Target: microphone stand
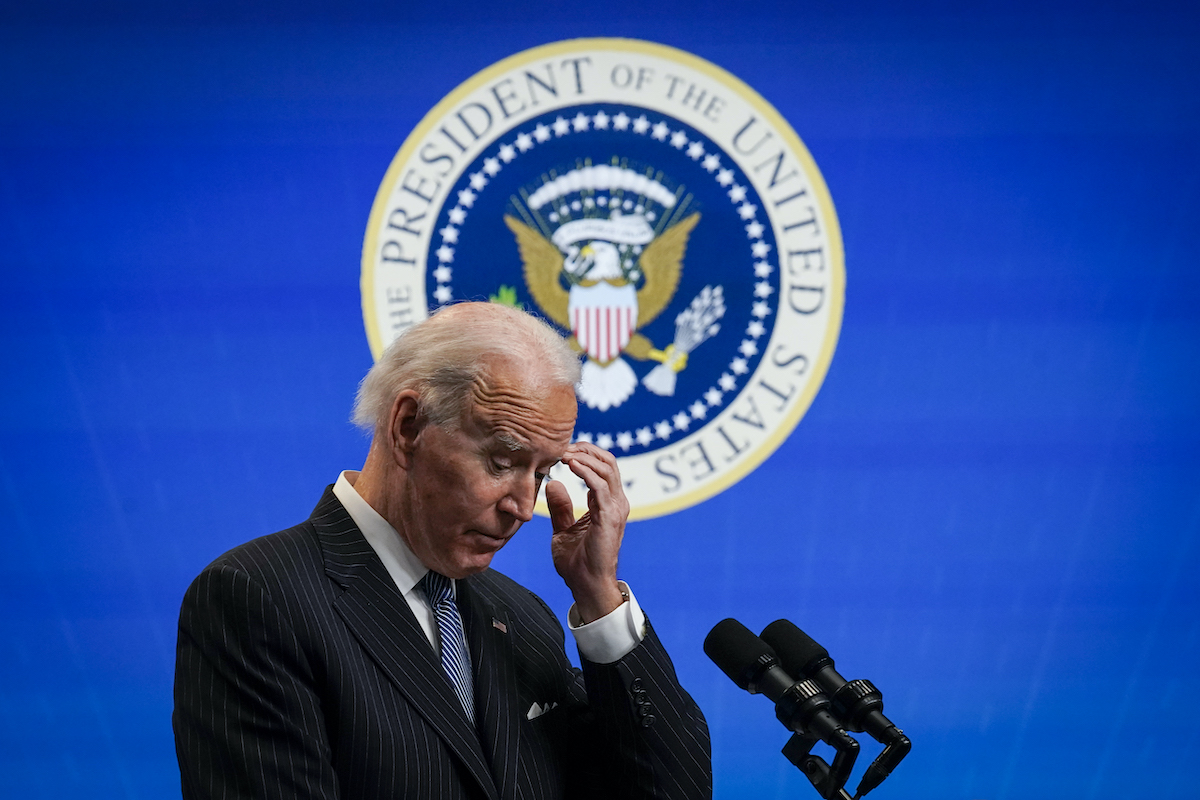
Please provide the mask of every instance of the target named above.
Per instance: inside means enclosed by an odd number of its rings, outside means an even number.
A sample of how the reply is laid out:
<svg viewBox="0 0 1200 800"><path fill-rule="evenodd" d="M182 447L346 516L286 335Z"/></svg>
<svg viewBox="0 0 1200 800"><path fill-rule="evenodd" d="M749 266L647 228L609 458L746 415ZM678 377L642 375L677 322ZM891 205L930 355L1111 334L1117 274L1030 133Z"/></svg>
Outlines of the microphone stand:
<svg viewBox="0 0 1200 800"><path fill-rule="evenodd" d="M760 640L775 652L788 672L816 682L819 689L827 692L831 699L834 716L845 729L852 732L866 732L886 747L867 769L852 800L858 800L880 784L911 750L911 741L881 713L884 707L882 694L870 681L863 679L847 681L834 669L834 662L827 650L788 620L780 618L763 629ZM793 763L804 770L800 763L793 759Z"/></svg>
<svg viewBox="0 0 1200 800"><path fill-rule="evenodd" d="M854 800L844 789L860 750L859 745L830 712L832 703L815 680L807 679L795 680L781 668L775 650L731 617L718 623L709 633L704 642L704 651L724 673L741 688L753 694L763 694L775 704L776 717L793 735L783 749L783 754L806 775L824 800ZM824 741L837 751L832 767L820 757L812 755L810 751L817 741Z"/></svg>
<svg viewBox="0 0 1200 800"><path fill-rule="evenodd" d="M879 742L885 744L885 748L867 769L852 800L858 800L881 783L911 750L911 741L882 714L883 704L882 694L868 679L856 679L847 682L834 693L834 705L848 730L868 733Z"/></svg>
<svg viewBox="0 0 1200 800"><path fill-rule="evenodd" d="M794 683L783 692L776 704L776 717L794 734L782 750L783 754L808 777L824 800L851 800L844 790L860 750L858 743L828 716L827 711L831 704L814 681L806 679ZM832 766L818 756L809 754L816 741L825 741L837 751ZM831 725L836 726L834 730L827 730L823 737L817 730Z"/></svg>
<svg viewBox="0 0 1200 800"><path fill-rule="evenodd" d="M839 751L834 760L833 768L819 756L811 755L811 748L820 740L817 736L807 733L794 733L782 749L782 754L808 778L820 796L826 800L852 800L851 796L845 791L844 786L854 759L850 756L848 765L844 763L847 755L845 751Z"/></svg>

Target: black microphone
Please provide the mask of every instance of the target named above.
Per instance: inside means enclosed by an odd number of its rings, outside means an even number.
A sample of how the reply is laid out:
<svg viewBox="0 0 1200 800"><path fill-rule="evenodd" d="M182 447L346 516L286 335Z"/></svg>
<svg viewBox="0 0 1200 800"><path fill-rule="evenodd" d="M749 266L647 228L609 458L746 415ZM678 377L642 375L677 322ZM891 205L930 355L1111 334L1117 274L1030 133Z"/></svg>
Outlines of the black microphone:
<svg viewBox="0 0 1200 800"><path fill-rule="evenodd" d="M859 750L858 742L850 737L829 711L830 701L815 681L805 679L797 682L782 668L774 650L738 621L731 618L718 623L710 632L704 642L704 652L739 687L753 694L762 693L776 704L776 717L791 731L808 738L809 746L819 738L838 751L831 773L817 767L825 763L814 757L804 769L823 797L832 798L840 792L851 771ZM800 755L807 756L807 748Z"/></svg>
<svg viewBox="0 0 1200 800"><path fill-rule="evenodd" d="M855 797L859 798L880 784L911 749L911 742L895 725L882 714L883 704L882 694L870 681L863 679L847 681L834 669L834 661L823 647L787 619L779 619L763 630L761 639L777 654L785 670L791 674L814 680L832 697L834 713L850 731L866 732L886 747L864 774Z"/></svg>
<svg viewBox="0 0 1200 800"><path fill-rule="evenodd" d="M765 694L777 707L777 714L782 722L791 729L797 727L792 722L797 721L834 747L842 745L855 749L859 746L843 729L828 711L829 700L815 683L808 681L795 681L781 666L776 654L765 642L736 620L730 618L718 623L704 640L704 652L741 688L753 694ZM794 687L806 683L813 683L797 692L789 693Z"/></svg>

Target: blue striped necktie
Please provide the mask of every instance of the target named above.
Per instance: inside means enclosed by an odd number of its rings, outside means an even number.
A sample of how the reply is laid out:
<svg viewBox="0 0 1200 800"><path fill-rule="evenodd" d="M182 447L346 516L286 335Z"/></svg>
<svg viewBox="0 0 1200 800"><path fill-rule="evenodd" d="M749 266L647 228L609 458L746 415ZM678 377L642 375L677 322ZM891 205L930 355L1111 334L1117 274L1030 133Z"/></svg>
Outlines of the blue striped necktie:
<svg viewBox="0 0 1200 800"><path fill-rule="evenodd" d="M466 643L463 622L455 602L452 583L450 578L430 570L421 581L422 589L435 614L439 635L442 666L470 721L474 724L473 686L469 651Z"/></svg>

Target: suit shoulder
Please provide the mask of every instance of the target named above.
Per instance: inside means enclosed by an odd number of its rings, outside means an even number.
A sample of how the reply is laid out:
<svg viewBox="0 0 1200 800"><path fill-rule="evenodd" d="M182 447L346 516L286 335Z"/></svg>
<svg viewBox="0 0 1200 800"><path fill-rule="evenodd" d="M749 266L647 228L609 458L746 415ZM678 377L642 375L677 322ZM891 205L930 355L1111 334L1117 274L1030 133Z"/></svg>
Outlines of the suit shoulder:
<svg viewBox="0 0 1200 800"><path fill-rule="evenodd" d="M337 590L337 586L326 573L320 543L311 524L303 523L294 527L249 541L226 552L203 569L187 588L181 601L180 621L181 631L188 620L194 628L199 617L211 616L277 613L291 622L298 632L319 616L317 609L326 608Z"/></svg>
<svg viewBox="0 0 1200 800"><path fill-rule="evenodd" d="M281 563L294 563L298 566L309 562L322 563L321 550L314 527L309 520L290 528L254 539L231 549L215 559L206 569L230 567L256 574L266 569L277 570Z"/></svg>
<svg viewBox="0 0 1200 800"><path fill-rule="evenodd" d="M363 542L351 519L333 493L333 487L329 486L307 520L286 529L251 540L235 547L220 555L206 567L205 571L233 568L256 576L265 572L276 572L284 565L291 565L295 569L302 570L323 565L325 548L357 550Z"/></svg>
<svg viewBox="0 0 1200 800"><path fill-rule="evenodd" d="M307 521L287 529L257 538L233 548L218 557L205 567L193 581L184 600L204 586L208 592L230 580L247 581L279 599L292 594L302 586L311 587L319 583L324 576L323 556L316 532L311 522Z"/></svg>

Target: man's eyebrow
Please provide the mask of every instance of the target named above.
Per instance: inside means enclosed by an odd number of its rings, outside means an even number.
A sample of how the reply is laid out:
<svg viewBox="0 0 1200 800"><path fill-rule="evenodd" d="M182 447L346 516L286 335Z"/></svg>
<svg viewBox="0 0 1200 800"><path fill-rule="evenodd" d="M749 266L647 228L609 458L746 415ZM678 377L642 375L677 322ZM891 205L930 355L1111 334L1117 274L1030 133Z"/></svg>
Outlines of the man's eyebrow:
<svg viewBox="0 0 1200 800"><path fill-rule="evenodd" d="M518 440L510 434L503 431L495 433L495 438L502 444L512 451L522 451L527 449L526 445Z"/></svg>

